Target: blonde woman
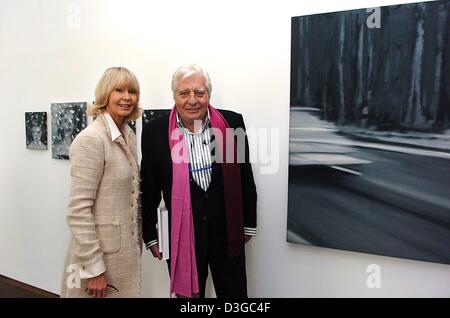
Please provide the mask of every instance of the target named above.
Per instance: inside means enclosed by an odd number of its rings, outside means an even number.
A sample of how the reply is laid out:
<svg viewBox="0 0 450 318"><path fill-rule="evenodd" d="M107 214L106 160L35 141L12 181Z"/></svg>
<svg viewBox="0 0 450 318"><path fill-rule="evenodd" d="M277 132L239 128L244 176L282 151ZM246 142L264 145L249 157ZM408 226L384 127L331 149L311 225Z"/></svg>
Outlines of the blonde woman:
<svg viewBox="0 0 450 318"><path fill-rule="evenodd" d="M136 136L128 125L128 121L136 120L142 113L139 103L140 90L138 80L132 72L122 67L112 67L105 71L98 84L95 93L96 102L88 109L88 115L95 115L97 119L76 137L70 148L71 174L71 193L67 221L72 234L64 269L61 297L140 297L140 281L142 245L140 203L139 174L136 149Z"/></svg>

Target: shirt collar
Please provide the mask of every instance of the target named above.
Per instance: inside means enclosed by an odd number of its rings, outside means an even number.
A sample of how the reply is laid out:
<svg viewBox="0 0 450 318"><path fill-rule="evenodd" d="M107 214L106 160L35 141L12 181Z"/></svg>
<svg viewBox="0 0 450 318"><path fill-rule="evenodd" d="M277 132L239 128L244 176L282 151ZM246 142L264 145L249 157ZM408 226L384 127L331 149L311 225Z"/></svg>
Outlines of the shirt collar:
<svg viewBox="0 0 450 318"><path fill-rule="evenodd" d="M122 134L115 123L110 114L106 111L105 112L105 117L111 133L111 140L114 141L122 135Z"/></svg>
<svg viewBox="0 0 450 318"><path fill-rule="evenodd" d="M193 133L188 129L184 126L178 113L177 111L176 115L177 123L178 127L182 128L187 132L190 134L198 134L204 132L204 131L208 126L210 122L209 109L207 109L206 119L205 120L201 127L200 131Z"/></svg>

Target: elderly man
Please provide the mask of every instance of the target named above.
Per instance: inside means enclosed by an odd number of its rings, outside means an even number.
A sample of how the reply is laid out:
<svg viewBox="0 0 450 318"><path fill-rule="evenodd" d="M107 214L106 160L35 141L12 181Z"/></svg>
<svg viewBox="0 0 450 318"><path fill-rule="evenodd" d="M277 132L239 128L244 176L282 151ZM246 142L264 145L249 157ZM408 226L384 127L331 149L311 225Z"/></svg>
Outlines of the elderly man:
<svg viewBox="0 0 450 318"><path fill-rule="evenodd" d="M245 134L233 134L236 130L246 132L242 116L235 112L215 109L209 103L212 86L208 73L196 65L186 65L179 68L174 74L172 80L172 88L175 105L170 115L153 120L144 127L142 138L141 187L142 191L143 223L143 236L147 247L157 259L161 259L157 238L157 209L161 200L161 190L170 218L170 263L171 295L182 297L205 297L205 288L209 265L217 297L247 297L247 285L244 244L256 233L256 191L248 151L248 142Z"/></svg>

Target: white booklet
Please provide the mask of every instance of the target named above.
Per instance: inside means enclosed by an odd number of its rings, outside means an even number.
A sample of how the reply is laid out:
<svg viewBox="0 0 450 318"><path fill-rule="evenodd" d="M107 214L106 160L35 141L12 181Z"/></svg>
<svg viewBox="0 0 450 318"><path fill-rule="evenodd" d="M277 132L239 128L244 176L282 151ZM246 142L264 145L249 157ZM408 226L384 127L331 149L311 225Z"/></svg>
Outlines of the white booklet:
<svg viewBox="0 0 450 318"><path fill-rule="evenodd" d="M157 211L158 211L158 235L159 251L162 255L162 260L166 260L169 259L169 239L170 235L169 230L169 225L168 210L164 207L159 207Z"/></svg>

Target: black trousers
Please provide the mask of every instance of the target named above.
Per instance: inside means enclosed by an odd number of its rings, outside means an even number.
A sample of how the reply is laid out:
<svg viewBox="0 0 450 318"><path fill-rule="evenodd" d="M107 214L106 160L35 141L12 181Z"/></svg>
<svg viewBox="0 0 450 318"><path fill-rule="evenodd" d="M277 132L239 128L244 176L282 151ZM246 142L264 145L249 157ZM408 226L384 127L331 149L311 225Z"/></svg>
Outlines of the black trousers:
<svg viewBox="0 0 450 318"><path fill-rule="evenodd" d="M205 297L205 290L208 273L208 264L210 269L215 291L218 298L247 298L247 281L245 265L245 255L232 258L227 257L223 258L214 258L207 260L197 260L200 295L200 299Z"/></svg>
<svg viewBox="0 0 450 318"><path fill-rule="evenodd" d="M247 298L247 279L246 274L245 253L238 257L227 257L227 237L224 194L221 165L213 164L212 179L207 192L200 188L191 177L190 185L193 213L193 219L195 231L195 242L197 266L199 281L200 297L204 298L206 282L208 275L208 265L211 272L215 290L218 298Z"/></svg>
<svg viewBox="0 0 450 318"><path fill-rule="evenodd" d="M245 266L245 256L244 255L234 258L216 258L206 262L197 260L197 266L199 285L200 298L205 298L206 284L208 276L208 265L211 272L214 287L217 298L247 298L247 280ZM167 261L169 276L170 274L170 260Z"/></svg>

